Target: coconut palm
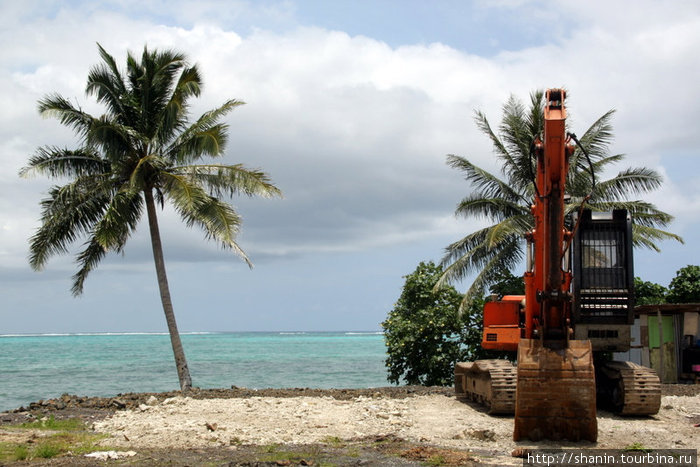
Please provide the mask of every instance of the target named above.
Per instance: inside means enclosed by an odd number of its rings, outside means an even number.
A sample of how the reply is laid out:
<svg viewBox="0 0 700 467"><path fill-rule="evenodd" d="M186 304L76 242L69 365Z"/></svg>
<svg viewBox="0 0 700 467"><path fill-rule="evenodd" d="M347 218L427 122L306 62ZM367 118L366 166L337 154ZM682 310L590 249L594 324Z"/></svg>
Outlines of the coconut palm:
<svg viewBox="0 0 700 467"><path fill-rule="evenodd" d="M449 245L442 260L444 271L437 285L455 282L475 274L474 281L465 295L464 303L481 294L505 271L512 269L522 261L524 248L523 234L533 228L534 220L530 210L535 194L533 181L536 161L532 149L535 138L544 131L544 92L538 90L530 95L530 105L528 109L512 95L503 108L503 118L496 135L484 113L477 111L474 117L478 128L490 138L496 155L502 164L501 178L477 166L464 157L447 155L447 164L462 172L474 190L457 205L456 214L463 217L486 218L490 224ZM624 169L612 178L601 180L601 176L610 166L623 160L624 154L610 155L609 146L613 137L611 122L614 111L610 110L599 119L578 139L590 158L578 147L571 157L566 189L569 197L565 208L567 214L577 211L582 204L594 211L608 211L614 209L627 209L633 217L633 243L635 247L645 247L659 251L656 241L668 239L682 240L679 236L661 229L672 221L672 216L657 209L652 203L632 198L660 187L663 178L655 171L644 167Z"/></svg>
<svg viewBox="0 0 700 467"><path fill-rule="evenodd" d="M104 106L104 114L96 118L57 94L48 95L38 102L41 116L55 117L62 124L73 129L80 140L80 148L74 149L46 146L38 148L20 175L39 173L55 179L68 179L66 184L53 186L42 202L42 224L30 240L30 265L37 270L41 270L52 255L67 253L75 240L85 238L84 248L75 255L79 268L73 278L72 293L80 295L88 275L110 251L121 252L130 236L134 233L145 209L148 222L159 289L173 348L180 385L183 391L191 388L191 380L175 319L167 280L156 209L170 203L188 227L195 225L203 229L207 237L238 254L250 265L250 261L235 241L242 219L223 198L239 194L269 196L281 195L265 173L238 165L198 164L204 157L222 157L227 139L227 125L219 120L244 102L231 99L192 122L188 118L189 99L201 95L202 81L197 65L188 65L185 55L171 50L149 51L145 46L140 61L129 52L125 71L119 69L114 59L98 44L102 62L89 71L86 92Z"/></svg>

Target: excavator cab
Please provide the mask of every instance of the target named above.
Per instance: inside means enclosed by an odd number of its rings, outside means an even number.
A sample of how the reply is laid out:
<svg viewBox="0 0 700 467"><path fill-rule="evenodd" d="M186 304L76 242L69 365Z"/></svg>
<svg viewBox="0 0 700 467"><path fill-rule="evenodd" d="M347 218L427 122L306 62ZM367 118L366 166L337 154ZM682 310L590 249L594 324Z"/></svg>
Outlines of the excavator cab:
<svg viewBox="0 0 700 467"><path fill-rule="evenodd" d="M574 239L572 264L574 272L573 293L575 299L572 313L575 339L590 341L596 359L595 366L597 405L621 414L634 415L644 415L658 412L660 405L660 381L654 371L631 362L610 361L604 357L611 352L627 352L631 345L631 326L634 321L634 279L632 245L632 220L626 209L602 213L583 210Z"/></svg>
<svg viewBox="0 0 700 467"><path fill-rule="evenodd" d="M634 279L632 245L632 220L626 209L600 213L585 210L581 213L573 244L572 260L573 266L573 322L576 339L590 340L594 351L619 352L628 351L630 346L630 326L634 320Z"/></svg>

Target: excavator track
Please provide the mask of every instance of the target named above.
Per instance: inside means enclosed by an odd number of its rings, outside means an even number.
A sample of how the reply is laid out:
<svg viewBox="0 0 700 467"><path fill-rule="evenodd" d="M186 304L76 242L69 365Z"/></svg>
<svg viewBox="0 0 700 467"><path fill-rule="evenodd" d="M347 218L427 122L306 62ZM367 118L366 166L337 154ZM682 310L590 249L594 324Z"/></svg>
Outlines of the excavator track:
<svg viewBox="0 0 700 467"><path fill-rule="evenodd" d="M631 362L620 362L614 361L596 365L596 384L598 407L625 415L652 415L658 413L661 400L661 388L659 378L654 370ZM458 362L455 367L455 394L458 399L472 401L484 406L493 414L514 414L517 377L517 368L506 360L481 360L473 362Z"/></svg>
<svg viewBox="0 0 700 467"><path fill-rule="evenodd" d="M659 410L661 402L661 386L659 378L654 370L629 362L610 361L598 365L597 372L599 405L620 414L627 415L647 415L656 414Z"/></svg>
<svg viewBox="0 0 700 467"><path fill-rule="evenodd" d="M491 359L465 363L457 363L455 367L455 392L458 399L463 400L470 400L485 406L490 414L512 414L515 410L515 399L517 375L515 366L507 360Z"/></svg>
<svg viewBox="0 0 700 467"><path fill-rule="evenodd" d="M517 441L524 439L535 441L543 439L576 441L585 440L595 442L597 438L596 399L595 374L590 340L569 341L567 348L560 350L553 350L543 346L538 339L521 339L518 348L518 359L515 422L513 438Z"/></svg>

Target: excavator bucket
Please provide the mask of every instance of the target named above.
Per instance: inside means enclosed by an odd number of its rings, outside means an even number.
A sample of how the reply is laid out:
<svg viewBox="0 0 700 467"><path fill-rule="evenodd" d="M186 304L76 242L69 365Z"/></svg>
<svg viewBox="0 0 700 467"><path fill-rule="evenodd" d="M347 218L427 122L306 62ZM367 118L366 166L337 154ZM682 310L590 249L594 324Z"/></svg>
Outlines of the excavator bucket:
<svg viewBox="0 0 700 467"><path fill-rule="evenodd" d="M544 347L538 339L520 339L518 350L517 377L514 440L528 439L534 441L543 439L576 441L585 440L595 442L597 438L596 400L595 375L591 343L587 340L570 340L567 348L560 350L554 350Z"/></svg>

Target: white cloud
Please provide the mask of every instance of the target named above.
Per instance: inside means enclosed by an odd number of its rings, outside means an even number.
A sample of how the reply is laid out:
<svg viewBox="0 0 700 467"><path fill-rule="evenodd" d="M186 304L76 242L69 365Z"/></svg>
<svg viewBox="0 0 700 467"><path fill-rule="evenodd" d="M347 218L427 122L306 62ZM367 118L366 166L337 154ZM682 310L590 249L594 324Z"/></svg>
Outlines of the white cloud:
<svg viewBox="0 0 700 467"><path fill-rule="evenodd" d="M180 48L202 67L206 91L192 109L195 115L235 96L249 103L229 116L231 138L227 160L265 169L285 192L285 201L235 200L244 217L243 247L261 254L298 254L319 251L354 251L412 242L448 232L457 239L468 227L463 220L447 220L468 187L458 174L444 165L446 153L462 154L492 171L499 170L486 137L478 132L471 119L475 108L485 111L494 126L499 125L501 105L512 92L526 101L530 90L554 86L568 87L572 127L579 133L610 108L616 108L614 152L628 153L627 165L650 165L663 170L682 153L694 152L700 93L696 80L700 73L700 15L696 4L688 1L673 9L656 2L502 2L498 7L524 12L524 22L537 17L544 45L507 51L485 58L438 43L391 47L381 40L315 27L286 27L275 30L227 27L252 12L275 24L290 25L294 4L272 5L273 13L257 9L252 3L236 2L217 19L211 2L194 10L173 6L164 24L153 7L154 16L134 15L140 2L110 2L110 8L60 7L53 16L21 15L21 7L6 8L1 37L7 45L1 52L0 179L8 192L28 194L0 202L0 223L4 257L24 258L27 238L36 225L38 190L49 183L21 181L14 176L35 147L46 144L74 144L70 132L36 114L36 101L47 92L58 91L94 112L99 108L84 96L85 78L90 67L100 61L95 43L99 42L122 64L127 50L139 55L143 46ZM674 171L667 171L671 177L655 202L677 215L679 226L697 232L698 186L681 186L673 181ZM178 220L166 214L163 221L170 242L190 248L198 233L179 234ZM572 29L549 31L547 19L566 18ZM686 157L687 170L697 172L699 162ZM196 252L211 253L213 246L198 246Z"/></svg>

